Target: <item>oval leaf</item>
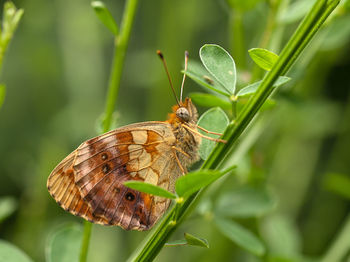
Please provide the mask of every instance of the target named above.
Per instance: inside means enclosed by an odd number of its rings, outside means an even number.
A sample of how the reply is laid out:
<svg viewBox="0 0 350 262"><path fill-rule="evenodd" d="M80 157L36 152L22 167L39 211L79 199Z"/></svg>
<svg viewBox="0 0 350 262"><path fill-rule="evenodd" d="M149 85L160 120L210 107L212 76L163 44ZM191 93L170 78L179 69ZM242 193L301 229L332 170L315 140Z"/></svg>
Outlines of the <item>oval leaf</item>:
<svg viewBox="0 0 350 262"><path fill-rule="evenodd" d="M203 67L203 65L198 62L194 61L189 61L188 63L188 67L187 71L181 71L194 81L201 86L212 91L219 93L226 96L230 96L230 93L219 83L212 77L211 77L209 72Z"/></svg>
<svg viewBox="0 0 350 262"><path fill-rule="evenodd" d="M188 174L177 179L175 187L176 189L177 194L181 197L186 197L198 191L202 188L210 184L221 177L222 176L226 173L230 171L236 167L232 167L228 169L223 171L211 170L202 170L188 173Z"/></svg>
<svg viewBox="0 0 350 262"><path fill-rule="evenodd" d="M266 188L250 187L241 187L237 189L223 195L219 197L216 207L216 211L222 216L235 217L243 217L243 218L260 216L269 212L275 208L277 203L276 198Z"/></svg>
<svg viewBox="0 0 350 262"><path fill-rule="evenodd" d="M242 88L237 94L236 96L240 97L243 96L250 95L256 92L256 91L260 85L262 81L263 80L256 82L251 84L247 86ZM276 87L280 86L290 81L291 79L291 78L284 76L280 76L275 82L273 86Z"/></svg>
<svg viewBox="0 0 350 262"><path fill-rule="evenodd" d="M130 188L135 190L153 195L162 197L166 198L175 199L177 198L176 195L162 188L152 184L146 183L139 181L127 181L123 183L125 184L124 185Z"/></svg>
<svg viewBox="0 0 350 262"><path fill-rule="evenodd" d="M0 240L0 261L3 262L32 262L33 260L31 259L21 250L19 248L8 242L3 240Z"/></svg>
<svg viewBox="0 0 350 262"><path fill-rule="evenodd" d="M188 245L197 246L202 247L209 248L209 244L207 240L202 238L199 238L195 236L188 233L184 233L184 236L186 240Z"/></svg>
<svg viewBox="0 0 350 262"><path fill-rule="evenodd" d="M230 102L228 101L226 101L216 96L211 94L201 93L190 93L189 96L196 105L206 107L220 107L226 110L230 110L232 107Z"/></svg>
<svg viewBox="0 0 350 262"><path fill-rule="evenodd" d="M265 247L263 243L251 232L237 223L233 221L227 219L219 218L215 218L214 222L221 233L230 239L239 246L252 253L258 256L264 255L265 251Z"/></svg>
<svg viewBox="0 0 350 262"><path fill-rule="evenodd" d="M250 56L252 59L258 66L267 71L270 71L275 63L278 59L278 55L268 50L260 48L253 48L248 51Z"/></svg>
<svg viewBox="0 0 350 262"><path fill-rule="evenodd" d="M236 69L235 64L233 59L227 51L221 47L217 45L211 44L207 44L202 46L200 50L200 57L203 64L208 71L215 77L217 81L224 86L228 93L234 94L236 85Z"/></svg>
<svg viewBox="0 0 350 262"><path fill-rule="evenodd" d="M202 115L198 121L198 125L203 128L207 130L212 132L223 133L229 123L229 120L224 111L217 107L216 108L212 108L207 111ZM204 160L206 160L214 147L216 142L203 138L200 146L199 153L200 157ZM219 138L219 135L209 134L201 130L198 131L204 135L215 138Z"/></svg>
<svg viewBox="0 0 350 262"><path fill-rule="evenodd" d="M110 12L107 8L103 2L99 1L93 1L91 4L91 5L100 21L116 36L118 35L119 30L117 25L113 17Z"/></svg>
<svg viewBox="0 0 350 262"><path fill-rule="evenodd" d="M4 197L0 198L0 222L1 222L11 215L16 209L17 207L17 203L15 198L11 197Z"/></svg>
<svg viewBox="0 0 350 262"><path fill-rule="evenodd" d="M81 227L75 224L73 225L68 225L54 233L48 243L48 246L46 256L48 262L64 262L79 261L80 249L83 233Z"/></svg>

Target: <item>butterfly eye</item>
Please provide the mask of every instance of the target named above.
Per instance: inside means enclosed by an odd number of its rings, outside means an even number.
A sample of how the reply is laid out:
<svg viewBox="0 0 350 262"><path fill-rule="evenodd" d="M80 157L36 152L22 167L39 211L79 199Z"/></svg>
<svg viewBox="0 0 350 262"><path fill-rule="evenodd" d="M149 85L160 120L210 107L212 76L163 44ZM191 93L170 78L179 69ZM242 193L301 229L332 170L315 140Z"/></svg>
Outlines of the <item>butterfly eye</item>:
<svg viewBox="0 0 350 262"><path fill-rule="evenodd" d="M176 113L177 117L178 117L182 120L186 122L188 122L190 118L188 110L184 107L181 107L177 109Z"/></svg>

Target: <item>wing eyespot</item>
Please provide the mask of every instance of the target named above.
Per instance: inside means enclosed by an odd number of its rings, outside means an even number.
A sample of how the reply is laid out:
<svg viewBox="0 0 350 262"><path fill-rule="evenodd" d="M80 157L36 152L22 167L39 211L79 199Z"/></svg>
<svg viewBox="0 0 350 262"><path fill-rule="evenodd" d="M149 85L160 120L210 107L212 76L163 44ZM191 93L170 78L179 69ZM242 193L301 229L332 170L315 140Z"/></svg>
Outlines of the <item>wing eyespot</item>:
<svg viewBox="0 0 350 262"><path fill-rule="evenodd" d="M131 202L132 201L135 199L135 195L133 193L129 192L125 195L125 199Z"/></svg>
<svg viewBox="0 0 350 262"><path fill-rule="evenodd" d="M110 166L108 164L104 164L102 167L102 170L104 174L107 174L110 170Z"/></svg>
<svg viewBox="0 0 350 262"><path fill-rule="evenodd" d="M101 158L103 161L107 160L108 159L108 155L106 153L102 153Z"/></svg>

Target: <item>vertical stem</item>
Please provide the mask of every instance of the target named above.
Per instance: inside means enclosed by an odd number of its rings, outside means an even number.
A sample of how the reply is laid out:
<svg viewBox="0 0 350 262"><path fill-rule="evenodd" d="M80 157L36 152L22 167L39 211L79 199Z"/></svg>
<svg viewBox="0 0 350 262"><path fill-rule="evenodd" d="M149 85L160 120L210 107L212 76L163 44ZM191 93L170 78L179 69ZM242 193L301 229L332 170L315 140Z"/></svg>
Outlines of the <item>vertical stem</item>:
<svg viewBox="0 0 350 262"><path fill-rule="evenodd" d="M231 36L231 43L233 56L237 62L238 60L239 64L236 66L242 69L246 69L246 57L245 38L244 33L243 16L243 12L238 10L233 10L235 9L231 8L230 21L230 27L229 25Z"/></svg>
<svg viewBox="0 0 350 262"><path fill-rule="evenodd" d="M84 221L84 226L82 243L80 255L80 262L85 262L87 259L88 249L91 235L92 225L90 222L86 221Z"/></svg>
<svg viewBox="0 0 350 262"><path fill-rule="evenodd" d="M108 92L106 100L105 115L103 123L103 129L106 133L110 128L111 123L112 119L112 115L114 110L120 86L120 82L123 66L125 56L129 41L131 29L133 24L135 14L138 3L138 0L128 0L125 7L122 21L120 34L115 38L115 47L114 54L108 87Z"/></svg>
<svg viewBox="0 0 350 262"><path fill-rule="evenodd" d="M105 114L103 124L103 131L105 132L109 131L111 125L113 112L115 107L120 85L120 81L125 57L130 37L130 35L135 15L138 3L138 0L127 0L124 10L121 25L121 29L119 34L115 37L114 46L114 53L109 81L108 86L108 93L106 99ZM92 225L89 221L84 221L83 237L80 255L80 262L85 262L87 258L88 248L91 235Z"/></svg>

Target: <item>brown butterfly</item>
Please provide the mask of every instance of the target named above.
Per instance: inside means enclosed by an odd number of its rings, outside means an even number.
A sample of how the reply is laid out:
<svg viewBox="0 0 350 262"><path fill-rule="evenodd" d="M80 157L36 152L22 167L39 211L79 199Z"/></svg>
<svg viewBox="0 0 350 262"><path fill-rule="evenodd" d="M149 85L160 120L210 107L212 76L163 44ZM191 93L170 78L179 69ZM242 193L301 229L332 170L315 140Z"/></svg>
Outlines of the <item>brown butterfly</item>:
<svg viewBox="0 0 350 262"><path fill-rule="evenodd" d="M174 193L176 179L187 172L187 167L199 159L198 150L201 140L201 136L217 141L223 141L204 136L197 131L197 111L190 98L186 98L184 102L176 98L178 102L172 109L167 121L153 121L133 124L118 128L109 132L91 139L83 143L60 163L55 168L51 173L47 182L48 191L60 206L74 215L81 217L91 222L104 225L117 225L127 230L137 230L141 231L150 229L165 212L169 206L171 200L140 192L126 187L123 183L129 180L135 180L147 182L161 187ZM175 95L163 55L157 51L163 62L172 88ZM185 71L187 67L188 55L186 51L185 60ZM181 98L185 76L184 74L181 90Z"/></svg>

